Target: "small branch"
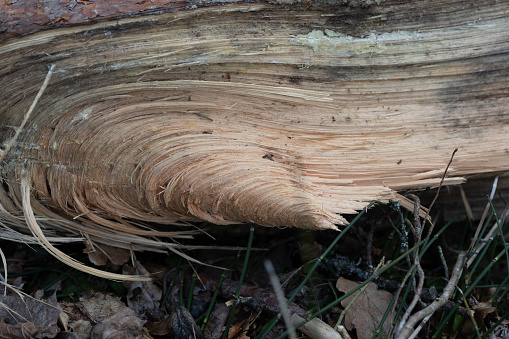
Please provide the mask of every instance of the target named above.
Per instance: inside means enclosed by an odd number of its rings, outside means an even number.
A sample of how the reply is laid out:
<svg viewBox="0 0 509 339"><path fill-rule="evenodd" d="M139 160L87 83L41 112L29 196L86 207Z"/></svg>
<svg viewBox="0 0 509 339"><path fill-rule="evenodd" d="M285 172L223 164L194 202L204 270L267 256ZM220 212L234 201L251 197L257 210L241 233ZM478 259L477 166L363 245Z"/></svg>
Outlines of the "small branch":
<svg viewBox="0 0 509 339"><path fill-rule="evenodd" d="M458 257L452 272L451 277L441 296L427 307L417 312L409 318L407 322L400 325L401 331L396 336L397 339L401 339L408 338L413 335L414 329L417 323L436 312L440 308L445 304L452 295L458 282L462 272L466 256L466 252L461 252Z"/></svg>
<svg viewBox="0 0 509 339"><path fill-rule="evenodd" d="M413 310L418 303L421 299L422 291L424 285L425 275L423 270L420 264L419 253L419 249L416 249L413 254L413 264L419 276L418 285L414 287L415 293L413 298L410 304L402 317L401 324L405 323ZM414 201L414 222L413 224L406 219L405 220L412 232L416 243L420 242L422 237L423 231L419 216L420 204L420 199L415 195L411 194L407 196ZM409 271L413 273L413 270ZM415 284L415 277L414 282Z"/></svg>
<svg viewBox="0 0 509 339"><path fill-rule="evenodd" d="M437 246L439 253L440 259L442 263L444 270L444 276L446 280L449 280L448 270L445 258L441 247L439 246Z"/></svg>
<svg viewBox="0 0 509 339"><path fill-rule="evenodd" d="M15 135L10 141L5 149L0 156L0 164L6 155L17 139L24 127L32 113L35 107L49 83L55 67L54 63L50 68L42 85L39 91L31 105L29 109L25 115L23 120L21 124L16 131Z"/></svg>
<svg viewBox="0 0 509 339"><path fill-rule="evenodd" d="M435 203L438 198L439 194L449 168L457 151L459 151L457 147L453 152L446 168L442 177L438 188L435 196L432 202L429 207L427 212L424 218L423 224L423 228L428 219L429 215L430 212ZM434 228L434 224L432 223L431 222L431 226L428 232L429 235L431 235Z"/></svg>
<svg viewBox="0 0 509 339"><path fill-rule="evenodd" d="M290 314L287 307L285 298L282 291L281 285L277 276L273 265L271 261L267 260L264 263L266 269L269 275L270 279L272 285L277 298L282 316L286 326L289 332L289 337L292 339L296 339L297 337L296 331L292 323Z"/></svg>
<svg viewBox="0 0 509 339"><path fill-rule="evenodd" d="M475 233L473 237L468 251L470 252L475 249L473 248L480 234L480 232L484 224L484 222L488 214L490 207L490 203L488 202L483 213ZM497 176L494 180L491 193L490 196L490 200L493 198L498 185L498 181L499 177Z"/></svg>
<svg viewBox="0 0 509 339"><path fill-rule="evenodd" d="M429 314L431 315L426 316L419 324L417 328L416 328L412 334L408 339L414 339L418 335L420 331L431 317L433 315Z"/></svg>
<svg viewBox="0 0 509 339"><path fill-rule="evenodd" d="M318 318L313 318L312 320L308 321L300 316L296 313L293 313L291 317L292 323L296 326L305 323L299 327L299 331L305 334L311 338L318 339L326 338L329 339L343 339L342 336L331 327L327 324Z"/></svg>
<svg viewBox="0 0 509 339"><path fill-rule="evenodd" d="M419 197L413 194L408 194L408 197L412 199L414 202L414 212L413 210L414 217L414 221L412 230L414 231L414 235L416 239L416 242L419 242L422 236L422 226L420 220L419 214L420 208L420 201Z"/></svg>

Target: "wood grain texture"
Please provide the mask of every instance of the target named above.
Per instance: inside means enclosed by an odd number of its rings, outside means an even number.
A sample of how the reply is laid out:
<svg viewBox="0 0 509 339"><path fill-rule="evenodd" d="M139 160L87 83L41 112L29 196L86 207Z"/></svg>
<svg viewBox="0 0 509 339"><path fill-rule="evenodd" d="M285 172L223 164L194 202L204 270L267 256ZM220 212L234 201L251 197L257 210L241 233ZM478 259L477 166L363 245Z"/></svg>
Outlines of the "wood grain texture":
<svg viewBox="0 0 509 339"><path fill-rule="evenodd" d="M502 173L509 171L509 80L509 7L505 1L433 1L429 2L367 1L343 3L234 3L49 30L0 42L0 142L6 145L38 91L50 64L56 64L55 73L32 118L2 165L2 205L12 213L20 209L19 178L27 174L33 185L33 207L39 215L62 220L63 230L113 229L143 235L151 234L132 225L132 221L163 223L204 220L219 224L251 222L269 226L292 226L323 229L347 223L341 215L357 212L373 200L403 199L397 191L437 186L454 149L459 148L445 181L447 185L459 184L472 175Z"/></svg>

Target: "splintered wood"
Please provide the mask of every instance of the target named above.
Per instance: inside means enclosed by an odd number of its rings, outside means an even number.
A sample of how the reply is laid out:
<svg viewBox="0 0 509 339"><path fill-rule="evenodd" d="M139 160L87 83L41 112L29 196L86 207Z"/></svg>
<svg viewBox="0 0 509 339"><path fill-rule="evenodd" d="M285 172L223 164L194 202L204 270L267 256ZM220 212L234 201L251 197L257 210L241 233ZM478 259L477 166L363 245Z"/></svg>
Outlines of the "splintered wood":
<svg viewBox="0 0 509 339"><path fill-rule="evenodd" d="M459 184L472 175L509 171L509 131L509 7L504 3L482 3L475 1L453 1L430 3L361 2L349 5L282 6L277 3L228 4L134 18L49 30L0 42L0 141L6 157L1 165L0 203L3 222L23 232L21 179L31 183L30 205L40 222L49 229L126 248L155 249L164 247L154 236L185 236L144 227L148 223L168 224L180 221L208 221L221 225L250 222L268 226L294 226L309 229L327 229L348 223L341 215L355 213L374 200L400 199L405 207L411 204L396 192L438 186L454 148L459 148L443 184ZM55 68L50 82L12 148L6 154L4 150L17 131L53 63Z"/></svg>

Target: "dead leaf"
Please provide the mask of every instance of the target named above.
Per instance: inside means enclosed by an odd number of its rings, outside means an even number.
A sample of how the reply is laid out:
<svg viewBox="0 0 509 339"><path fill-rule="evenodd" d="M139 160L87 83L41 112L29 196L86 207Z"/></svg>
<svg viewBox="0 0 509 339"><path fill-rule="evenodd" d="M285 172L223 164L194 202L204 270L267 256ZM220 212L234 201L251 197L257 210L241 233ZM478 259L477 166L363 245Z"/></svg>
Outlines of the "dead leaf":
<svg viewBox="0 0 509 339"><path fill-rule="evenodd" d="M152 281L125 281L124 286L128 289L127 300L128 306L134 310L137 315L147 320L146 328L154 335L165 335L169 333L171 320L169 316L159 307L162 296L162 292L160 288L155 285ZM124 274L132 274L130 272L140 275L147 276L150 274L138 261L135 261L135 269L124 264Z"/></svg>
<svg viewBox="0 0 509 339"><path fill-rule="evenodd" d="M11 324L7 324L3 318L0 318L0 338L5 339L25 338L27 337L31 338L34 337L38 330L38 329L34 324L30 322L18 323L13 325Z"/></svg>
<svg viewBox="0 0 509 339"><path fill-rule="evenodd" d="M91 263L98 266L102 266L106 265L108 259L106 255L101 251L92 246L89 242L85 242L85 249L82 251L86 254L88 254L88 257Z"/></svg>
<svg viewBox="0 0 509 339"><path fill-rule="evenodd" d="M246 335L252 323L257 316L256 314L251 314L250 316L233 325L232 325L228 331L228 338L231 339L249 339L250 337Z"/></svg>
<svg viewBox="0 0 509 339"><path fill-rule="evenodd" d="M70 319L69 315L63 311L61 311L59 317L59 324L63 327L65 332L69 331L68 330L69 319Z"/></svg>
<svg viewBox="0 0 509 339"><path fill-rule="evenodd" d="M93 245L89 242L85 242L86 248L82 251L88 255L90 261L94 264L100 266L106 265L109 260L112 264L117 265L122 265L126 263L130 258L130 254L128 250L123 249L101 244L100 245L96 244Z"/></svg>
<svg viewBox="0 0 509 339"><path fill-rule="evenodd" d="M143 335L143 326L146 321L141 319L136 315L135 311L128 307L116 297L105 293L97 292L90 292L83 295L80 299L81 309L94 323L97 323L89 333L92 338L96 339L109 338L107 339L120 338L141 338ZM86 334L88 327L87 323L80 322L79 324L82 328L77 328ZM70 327L77 330L76 324L70 324Z"/></svg>
<svg viewBox="0 0 509 339"><path fill-rule="evenodd" d="M378 290L376 283L371 283L359 297L347 312L345 318L345 327L350 331L356 328L358 339L369 339L373 337L374 332L378 327L388 306L393 298L392 294L386 291ZM339 278L336 285L339 291L346 293L357 287L360 284L343 278ZM392 320L396 314L393 310L388 316L381 330L382 335L390 332ZM352 301L356 294L355 293L341 302L344 308Z"/></svg>
<svg viewBox="0 0 509 339"><path fill-rule="evenodd" d="M135 339L143 337L143 326L145 321L136 316L134 311L128 307L124 307L118 312L95 326L92 331L92 338L97 339Z"/></svg>
<svg viewBox="0 0 509 339"><path fill-rule="evenodd" d="M69 323L69 327L73 330L73 333L76 333L80 339L87 339L91 338L91 334L93 327L93 326L90 321L82 320L78 320L71 323Z"/></svg>
<svg viewBox="0 0 509 339"><path fill-rule="evenodd" d="M159 302L162 296L162 291L151 281L125 281L124 286L128 289L127 302L128 306L135 310L139 314L143 314L148 311L159 310ZM133 274L145 276L149 276L149 272L137 261L135 261L135 268L125 265L124 264L123 274Z"/></svg>
<svg viewBox="0 0 509 339"><path fill-rule="evenodd" d="M73 331L69 333L75 333L79 339L89 339L93 327L90 321L90 317L84 314L83 308L84 309L83 305L79 302L74 303L60 302L63 309L62 313L65 313L69 318L67 321L67 327Z"/></svg>
<svg viewBox="0 0 509 339"><path fill-rule="evenodd" d="M223 303L217 303L214 307L206 325L204 331L204 338L211 339L220 338L224 330L225 325L229 314L229 308Z"/></svg>
<svg viewBox="0 0 509 339"><path fill-rule="evenodd" d="M110 246L102 244L99 245L99 250L101 250L107 257L110 262L115 265L122 265L129 261L130 259L130 253L128 250L120 248Z"/></svg>
<svg viewBox="0 0 509 339"><path fill-rule="evenodd" d="M81 309L93 322L97 323L102 321L113 316L123 309L127 307L124 303L119 300L119 298L105 293L92 291L84 293L80 299Z"/></svg>
<svg viewBox="0 0 509 339"><path fill-rule="evenodd" d="M154 319L154 317L150 317L145 325L146 329L148 330L151 335L163 336L168 334L171 330L171 319L170 315L166 314L162 312L158 312L158 318Z"/></svg>
<svg viewBox="0 0 509 339"><path fill-rule="evenodd" d="M493 322L495 322L498 320L497 313L497 309L489 303L485 302L482 302L472 306L472 310L475 319L477 323L483 331L486 331L488 327L486 326L491 322L485 320L487 317L492 318Z"/></svg>
<svg viewBox="0 0 509 339"><path fill-rule="evenodd" d="M54 338L60 331L57 324L61 309L58 303L55 294L43 301L27 297L22 300L17 294L10 296L0 295L0 337L12 339L29 337L34 338Z"/></svg>
<svg viewBox="0 0 509 339"><path fill-rule="evenodd" d="M171 331L175 338L188 339L203 339L203 335L200 329L196 324L194 319L187 309L182 306L175 306L171 314Z"/></svg>

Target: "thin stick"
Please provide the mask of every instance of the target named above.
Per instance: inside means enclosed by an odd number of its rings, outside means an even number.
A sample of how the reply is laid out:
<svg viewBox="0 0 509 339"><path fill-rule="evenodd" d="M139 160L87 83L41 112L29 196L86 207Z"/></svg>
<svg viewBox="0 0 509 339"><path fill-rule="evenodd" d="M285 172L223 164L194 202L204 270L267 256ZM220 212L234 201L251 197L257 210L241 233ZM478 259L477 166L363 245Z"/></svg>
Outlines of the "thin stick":
<svg viewBox="0 0 509 339"><path fill-rule="evenodd" d="M422 227L424 227L425 224L429 216L429 214L435 203L438 198L439 194L449 168L457 151L459 151L457 147L453 152L442 177L436 194L425 215ZM434 224L432 222L429 231L428 229L428 233L430 236L434 228Z"/></svg>
<svg viewBox="0 0 509 339"><path fill-rule="evenodd" d="M23 120L21 124L18 128L13 138L12 138L3 152L0 156L0 163L1 163L10 149L13 145L26 124L34 109L37 103L41 97L47 86L53 73L55 67L54 63L50 68L47 74L43 84L31 105L29 109L25 115Z"/></svg>
<svg viewBox="0 0 509 339"><path fill-rule="evenodd" d="M398 332L401 330L402 326L407 320L410 316L412 311L421 299L422 291L424 285L425 275L423 270L420 264L420 260L419 249L416 249L413 254L413 265L418 274L419 280L418 285L414 287L415 294L410 304L405 312L403 316L400 324L398 328ZM421 241L422 235L424 231L422 227L424 224L421 225L419 214L420 206L420 200L416 195L410 194L407 196L414 201L414 222L413 224L406 219L405 220L412 232L416 243ZM413 279L415 285L415 275L412 273ZM409 271L413 272L413 270Z"/></svg>
<svg viewBox="0 0 509 339"><path fill-rule="evenodd" d="M470 245L469 248L468 252L470 252L474 250L474 246L480 234L481 230L490 208L490 204L489 201L486 205L485 209L482 216ZM494 199L493 198L498 185L498 177L499 179L498 175L494 180L492 187L492 190L490 196L490 200ZM468 266L472 265L472 260L469 260ZM494 233L495 229L495 225L492 230ZM476 248L476 252L480 249Z"/></svg>
<svg viewBox="0 0 509 339"><path fill-rule="evenodd" d="M460 252L452 272L451 277L441 296L425 308L417 312L409 318L407 322L403 326L402 330L400 332L396 337L398 339L408 338L413 334L415 325L423 319L427 317L435 312L442 307L446 303L453 293L461 275L466 255L466 252Z"/></svg>
<svg viewBox="0 0 509 339"><path fill-rule="evenodd" d="M291 317L287 307L285 298L282 291L281 285L277 276L273 265L270 260L265 260L264 263L266 269L269 275L272 286L277 297L281 313L286 326L289 332L289 337L292 339L296 339L297 335L296 331L292 323Z"/></svg>
<svg viewBox="0 0 509 339"><path fill-rule="evenodd" d="M441 246L437 246L437 248L439 252L440 259L442 263L444 270L444 276L446 280L449 280L449 277L448 270L445 258Z"/></svg>
<svg viewBox="0 0 509 339"><path fill-rule="evenodd" d="M466 194L462 186L460 185L459 187L462 201L464 205L469 221L472 222L474 218L473 215L473 213L470 205L466 196Z"/></svg>
<svg viewBox="0 0 509 339"><path fill-rule="evenodd" d="M291 317L292 322L295 327L299 327L299 331L300 331L309 337L313 339L325 339L323 338L332 339L345 339L349 338L337 332L331 327L329 325L318 318L314 318L310 320L305 319L297 314L298 313L293 313Z"/></svg>
<svg viewBox="0 0 509 339"><path fill-rule="evenodd" d="M418 334L430 318L431 318L432 314L426 316L420 323L417 328L416 328L412 334L408 339L414 339Z"/></svg>

